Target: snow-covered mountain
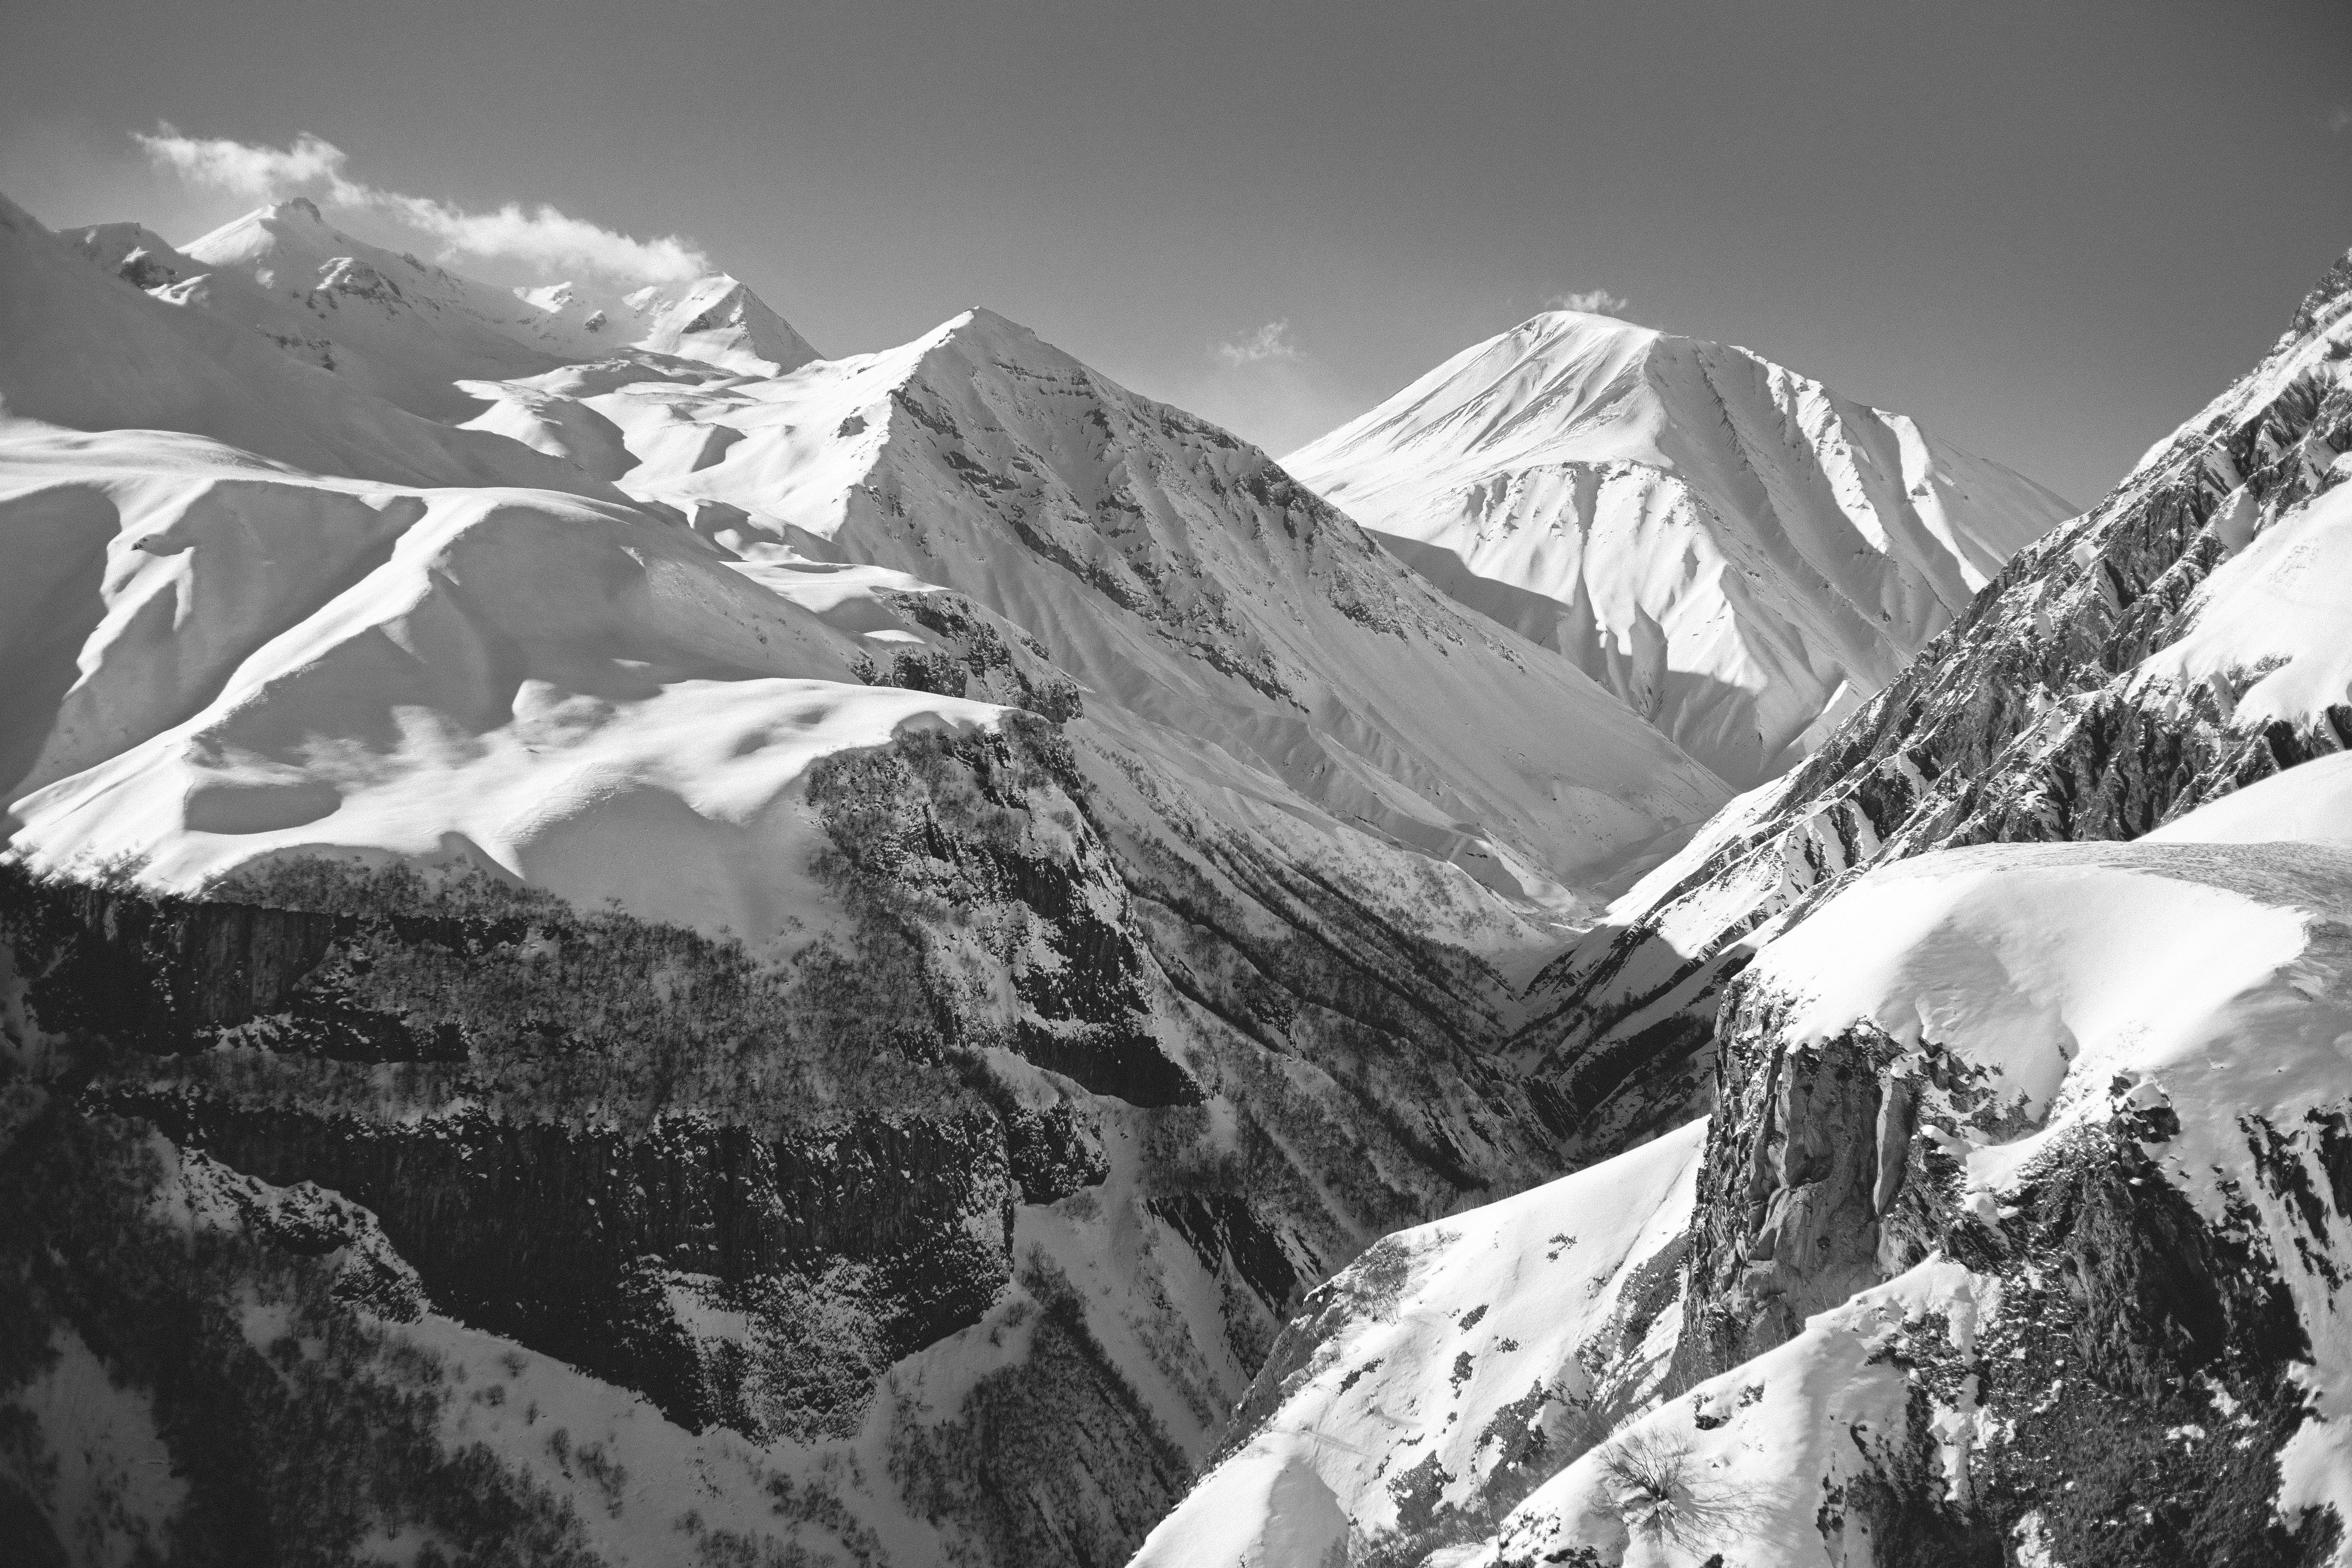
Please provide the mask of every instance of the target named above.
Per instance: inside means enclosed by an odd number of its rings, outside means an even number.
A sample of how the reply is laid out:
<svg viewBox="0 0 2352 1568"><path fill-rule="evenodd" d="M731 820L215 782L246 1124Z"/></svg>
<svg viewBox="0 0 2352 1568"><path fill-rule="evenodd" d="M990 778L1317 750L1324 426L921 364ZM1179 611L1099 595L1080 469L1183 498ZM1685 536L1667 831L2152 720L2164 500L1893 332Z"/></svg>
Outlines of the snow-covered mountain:
<svg viewBox="0 0 2352 1568"><path fill-rule="evenodd" d="M1737 788L1762 783L1811 752L1838 721L1885 686L2017 550L2069 514L2067 503L2021 477L1926 434L1909 418L1859 405L1744 349L1662 333L1601 315L1555 310L1464 351L1372 410L1282 460L1290 472L1368 527L1445 592L1536 641L1562 651Z"/></svg>
<svg viewBox="0 0 2352 1568"><path fill-rule="evenodd" d="M525 290L500 289L408 254L387 250L333 228L311 201L298 197L250 212L177 250L137 224L98 225L72 236L87 258L159 298L252 329L297 359L332 371L363 391L429 418L455 423L479 411L456 383L538 374L562 363L611 358L632 349L693 359L742 375L771 376L814 360L817 352L742 283L721 273L669 288L646 287L626 294L573 282Z"/></svg>
<svg viewBox="0 0 2352 1568"><path fill-rule="evenodd" d="M751 558L789 557L880 565L955 589L1029 631L1088 693L1087 716L1199 780L1202 799L1284 799L1406 848L1458 864L1514 897L1557 904L1674 824L1697 820L1721 797L1718 783L1655 737L1568 661L1463 612L1255 451L1192 416L1132 395L1003 318L974 310L902 347L746 385L662 382L593 367L535 378L473 423L581 461L635 494L688 510L716 541Z"/></svg>
<svg viewBox="0 0 2352 1568"><path fill-rule="evenodd" d="M2264 361L2161 443L2090 513L2027 549L1916 662L1797 771L1743 796L1622 899L1536 982L1522 1049L1549 1053L1584 1116L1647 1115L1664 1099L1695 1089L1687 1054L1704 1041L1717 984L1767 935L1877 861L1937 847L2000 840L2127 838L2269 773L2341 748L2351 732L2334 601L2305 584L2347 527L2341 486L2352 429L2344 364L2352 332L2352 268L2338 267L2313 291ZM1685 1086L1670 1092L1648 1082L1652 1074Z"/></svg>
<svg viewBox="0 0 2352 1568"><path fill-rule="evenodd" d="M248 328L206 311L176 310L100 271L14 205L0 200L0 416L84 431L137 428L205 437L271 462L365 479L425 486L510 484L617 498L616 492L570 464L553 461L498 436L451 428L387 403L315 366L304 365Z"/></svg>
<svg viewBox="0 0 2352 1568"><path fill-rule="evenodd" d="M2316 574L2352 531L2351 256L2314 290L2266 361L2156 450L2092 515L2021 554L1892 689L1845 723L1809 765L1736 803L1536 986L1559 1007L1530 1032L1562 1064L1588 1149L1626 1151L1487 1211L1385 1241L1315 1298L1240 1408L1225 1456L1154 1534L1139 1561L1189 1568L1315 1561L1466 1564L2121 1563L2352 1563L2352 1347L2339 1307L2352 1225L2352 988L2343 936L2352 908L2352 678L2340 600ZM1602 1274L1578 1289L1554 1289L1598 1234ZM1610 1258L1671 1259L1641 1292ZM1583 1305L1637 1299L1636 1336ZM1711 1114L1643 1142L1644 1129L1701 1110ZM1489 1342L1490 1322L1541 1325Z"/></svg>
<svg viewBox="0 0 2352 1568"><path fill-rule="evenodd" d="M1426 420L1433 454L1475 426L1529 475L1556 405L1585 463L1645 468L1642 500L1546 513L1578 539L1590 637L1532 640L1430 583L1263 453L977 310L897 349L824 362L727 278L633 304L488 290L273 208L180 252L130 225L58 237L0 211L0 1523L50 1559L1052 1565L1193 1564L2344 1561L2352 1355L2336 1316L2352 1195L2344 966L2352 666L2326 571L2352 528L2352 258L2311 297L2273 354L2088 515L1998 567L1996 475L1740 354L1584 321ZM1741 797L1612 693L1715 594L1750 677L1833 689L1961 601L1974 574L1990 584L1791 773ZM1689 839L1585 931L1603 889Z"/></svg>
<svg viewBox="0 0 2352 1568"><path fill-rule="evenodd" d="M1128 394L1007 322L975 313L898 351L764 376L650 348L464 384L473 429L430 423L360 384L360 357L420 378L509 352L452 297L408 288L325 368L220 304L268 296L278 275L215 264L196 289L147 235L109 227L71 245L24 221L0 286L9 415L0 428L0 750L11 864L0 868L5 1180L56 1195L0 1221L12 1320L33 1323L56 1359L0 1369L0 1405L32 1413L28 1514L100 1557L212 1525L242 1475L310 1477L235 1517L283 1552L348 1557L376 1538L480 1547L529 1520L577 1557L650 1562L754 1548L873 1563L1099 1563L1125 1556L1181 1491L1297 1300L1380 1235L1535 1184L1559 1171L1556 1100L1501 1058L1514 966L1546 948L1610 868L1711 811L1723 786L1559 657L1465 613L1229 434ZM409 1386L402 1415L305 1437L238 1326L247 1309L343 1347L299 1374L301 1407L336 1420ZM150 1270L178 1215L203 1264ZM180 1365L218 1395L183 1401Z"/></svg>

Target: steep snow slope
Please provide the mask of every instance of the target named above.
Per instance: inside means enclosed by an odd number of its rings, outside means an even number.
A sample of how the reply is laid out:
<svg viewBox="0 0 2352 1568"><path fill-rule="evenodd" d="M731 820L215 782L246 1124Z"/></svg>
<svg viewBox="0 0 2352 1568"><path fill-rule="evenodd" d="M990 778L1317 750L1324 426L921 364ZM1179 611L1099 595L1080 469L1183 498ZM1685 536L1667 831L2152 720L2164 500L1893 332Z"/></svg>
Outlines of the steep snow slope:
<svg viewBox="0 0 2352 1568"><path fill-rule="evenodd" d="M885 565L959 591L1030 632L1088 692L1088 716L1152 751L1138 723L1171 736L1208 798L1275 787L1397 845L1467 866L1492 887L1554 905L1645 842L1702 815L1721 798L1720 786L1559 657L1461 612L1256 452L1211 426L1129 394L1011 322L978 310L895 351L814 365L771 382L722 385L631 381L625 367L560 372L518 386L480 424L615 471L610 432L617 430L632 463L615 476L627 490L688 510L712 536L750 556L775 551Z"/></svg>
<svg viewBox="0 0 2352 1568"><path fill-rule="evenodd" d="M1854 404L1746 350L1665 334L1595 315L1559 310L1465 350L1376 408L1282 460L1288 471L1375 531L1447 593L1538 642L1560 650L1736 787L1760 783L1812 752L1837 721L1886 685L2019 548L2068 515L2064 501L2016 474L1930 437L1907 418Z"/></svg>
<svg viewBox="0 0 2352 1568"><path fill-rule="evenodd" d="M1721 1024L1726 1090L1705 1163L1680 1366L1706 1379L1538 1490L1501 1530L1496 1560L1641 1561L1695 1564L1736 1542L1772 1563L1911 1562L1927 1539L1966 1543L1982 1560L2157 1563L2352 1561L2352 1343L2338 1306L2352 1208L2351 861L2337 821L2314 839L2297 831L2346 788L2342 758L2256 785L2131 845L1991 846L1938 853L1873 870L1765 948L1736 986ZM1676 1454L1672 1483L1630 1495L1611 1454Z"/></svg>
<svg viewBox="0 0 2352 1568"><path fill-rule="evenodd" d="M2352 536L2352 258L2313 290L2270 355L2162 444L2091 513L2026 549L1899 680L1854 716L1801 768L1742 797L1628 894L1530 989L1538 1014L1522 1045L1559 1064L1580 1110L1599 1126L1623 1116L1675 1116L1696 1088L1687 1054L1704 1041L1716 984L1765 937L1869 865L1936 847L1992 841L2131 838L2194 806L2352 741L2352 681L2339 583Z"/></svg>
<svg viewBox="0 0 2352 1568"><path fill-rule="evenodd" d="M1532 1487L1654 1400L1681 1324L1677 1291L1704 1126L1695 1124L1605 1163L1436 1225L1391 1236L1314 1294L1275 1349L1236 1415L1224 1455L1137 1553L1136 1568L1276 1568L1366 1557L1416 1563L1431 1550L1480 1537Z"/></svg>
<svg viewBox="0 0 2352 1568"><path fill-rule="evenodd" d="M293 363L251 330L204 313L173 309L95 269L68 245L0 196L0 415L85 430L142 427L199 435L307 470L410 485L520 484L609 497L614 492L574 468L490 434L446 428L354 389L331 374Z"/></svg>

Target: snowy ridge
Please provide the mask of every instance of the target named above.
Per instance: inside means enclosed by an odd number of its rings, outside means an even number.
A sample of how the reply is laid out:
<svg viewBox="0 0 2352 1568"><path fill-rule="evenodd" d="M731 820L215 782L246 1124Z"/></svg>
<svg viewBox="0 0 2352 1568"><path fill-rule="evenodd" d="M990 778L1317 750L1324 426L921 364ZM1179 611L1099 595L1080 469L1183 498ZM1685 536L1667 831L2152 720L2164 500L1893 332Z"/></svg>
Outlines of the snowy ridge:
<svg viewBox="0 0 2352 1568"><path fill-rule="evenodd" d="M615 493L567 463L551 461L499 436L448 428L379 399L321 370L299 363L253 331L206 312L173 309L92 268L83 254L0 198L0 416L88 431L134 428L184 432L305 470L408 485L522 485L611 498Z"/></svg>
<svg viewBox="0 0 2352 1568"><path fill-rule="evenodd" d="M560 364L640 353L691 359L736 375L772 376L818 358L811 345L737 279L718 273L684 285L619 292L569 283L518 291L497 289L409 254L389 251L333 228L310 201L299 198L256 210L177 249L135 224L104 224L72 236L86 258L166 301L249 328L303 363L334 372L364 392L435 420L456 424L479 411L456 382L538 375Z"/></svg>
<svg viewBox="0 0 2352 1568"><path fill-rule="evenodd" d="M624 366L561 371L517 384L475 424L587 464L634 494L677 507L732 551L881 564L956 590L1027 629L1088 692L1089 718L1151 725L1214 775L1210 794L1278 792L1390 844L1456 863L1510 897L1566 911L1607 867L1714 805L1721 787L1562 658L1463 613L1252 448L1182 413L1132 395L1003 318L974 310L897 350L814 364L774 381L723 384L632 379Z"/></svg>
<svg viewBox="0 0 2352 1568"><path fill-rule="evenodd" d="M1664 334L1601 316L1558 310L1464 351L1381 405L1283 460L1300 479L1369 526L1453 596L1569 657L1737 787L1769 779L1812 751L1835 721L1885 686L2017 550L2068 514L2065 502L2010 471L1930 437L1906 418L1854 404L1746 350Z"/></svg>

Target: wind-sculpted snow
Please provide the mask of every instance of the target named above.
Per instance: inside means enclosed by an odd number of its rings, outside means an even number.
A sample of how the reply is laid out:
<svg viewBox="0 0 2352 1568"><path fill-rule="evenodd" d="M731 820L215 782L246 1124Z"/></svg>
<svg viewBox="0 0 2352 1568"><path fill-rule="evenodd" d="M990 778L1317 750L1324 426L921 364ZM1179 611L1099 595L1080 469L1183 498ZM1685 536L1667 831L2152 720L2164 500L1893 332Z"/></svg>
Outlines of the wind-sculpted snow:
<svg viewBox="0 0 2352 1568"><path fill-rule="evenodd" d="M478 425L603 464L616 429L633 463L602 468L633 493L675 505L733 550L877 563L954 589L1025 629L1086 689L1090 718L1160 731L1215 775L1213 793L1284 794L1391 845L1465 865L1484 882L1522 899L1574 909L1573 889L1658 834L1696 819L1722 797L1717 784L1561 658L1462 613L1250 447L1181 412L1133 396L1013 324L982 311L965 315L899 350L814 365L772 382L716 385L634 380L620 367L557 372L520 385Z"/></svg>
<svg viewBox="0 0 2352 1568"><path fill-rule="evenodd" d="M1568 657L1735 787L1757 784L1812 752L1840 719L1887 685L2016 551L2068 515L2066 503L2018 475L1926 436L1911 420L1852 403L1742 349L1675 337L1597 316L1559 310L1465 350L1376 408L1283 460L1300 479L1362 522L1454 598Z"/></svg>
<svg viewBox="0 0 2352 1568"><path fill-rule="evenodd" d="M471 861L589 903L619 897L640 912L774 942L803 916L814 824L797 787L814 759L926 724L960 728L992 723L997 710L955 698L859 684L854 662L892 644L835 628L740 574L685 527L624 508L498 489L409 492L255 470L224 452L120 436L16 440L0 456L0 526L9 545L13 682L6 723L15 847L52 867L135 859L156 885L183 889L258 858L330 848Z"/></svg>
<svg viewBox="0 0 2352 1568"><path fill-rule="evenodd" d="M1701 1086L1689 1066L1719 983L1765 938L1870 865L1940 847L2016 840L2126 839L2254 780L2343 748L2352 734L2352 685L2336 562L2352 542L2352 273L2341 268L2299 310L2293 327L2264 362L2158 447L2095 510L2024 550L1895 683L1852 717L1798 770L1742 797L1623 898L1530 989L1539 1015L1522 1045L1551 1063L1606 1148L1612 1125L1676 1112Z"/></svg>

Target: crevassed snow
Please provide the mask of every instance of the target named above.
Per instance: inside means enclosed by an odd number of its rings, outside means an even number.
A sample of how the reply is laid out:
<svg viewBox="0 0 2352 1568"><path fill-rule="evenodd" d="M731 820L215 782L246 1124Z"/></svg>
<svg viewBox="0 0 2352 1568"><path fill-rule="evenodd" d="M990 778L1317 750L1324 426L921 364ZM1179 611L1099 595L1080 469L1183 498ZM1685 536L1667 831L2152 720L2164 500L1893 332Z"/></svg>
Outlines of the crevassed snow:
<svg viewBox="0 0 2352 1568"><path fill-rule="evenodd" d="M1927 436L1907 418L1853 403L1743 349L1673 336L1592 314L1559 310L1465 350L1371 411L1283 459L1284 466L1370 528L1456 599L1569 656L1738 788L1771 777L1813 749L1839 718L1886 684L2015 551L2068 514L2063 500L2017 475Z"/></svg>

